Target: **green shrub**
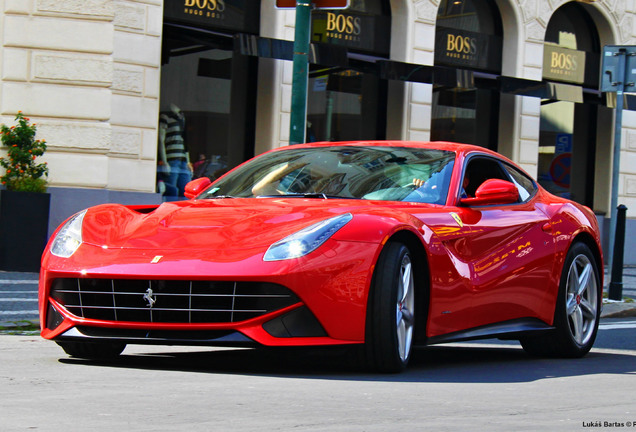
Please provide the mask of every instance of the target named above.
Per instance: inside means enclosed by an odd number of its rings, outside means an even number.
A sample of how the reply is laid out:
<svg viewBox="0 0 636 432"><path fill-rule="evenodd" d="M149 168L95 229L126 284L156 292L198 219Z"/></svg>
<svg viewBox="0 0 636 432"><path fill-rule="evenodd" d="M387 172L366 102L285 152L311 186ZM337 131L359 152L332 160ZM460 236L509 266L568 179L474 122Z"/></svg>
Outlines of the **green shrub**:
<svg viewBox="0 0 636 432"><path fill-rule="evenodd" d="M45 192L47 183L48 167L46 163L36 163L36 158L43 155L47 148L45 140L35 140L36 125L29 124L29 118L18 112L16 119L17 125L9 127L3 124L0 128L2 146L7 147L7 157L0 157L0 164L5 170L4 175L0 177L0 181L7 189L12 191Z"/></svg>

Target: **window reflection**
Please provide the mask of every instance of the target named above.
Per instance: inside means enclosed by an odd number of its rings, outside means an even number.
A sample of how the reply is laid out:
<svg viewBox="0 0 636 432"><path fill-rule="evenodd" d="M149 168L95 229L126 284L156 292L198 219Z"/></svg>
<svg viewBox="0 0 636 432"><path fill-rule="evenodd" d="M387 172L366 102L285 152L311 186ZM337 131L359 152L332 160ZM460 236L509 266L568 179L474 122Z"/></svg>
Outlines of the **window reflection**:
<svg viewBox="0 0 636 432"><path fill-rule="evenodd" d="M289 149L268 153L247 163L218 181L198 198L239 197L304 196L416 202L442 204L446 201L455 154L449 151L393 147L336 147Z"/></svg>

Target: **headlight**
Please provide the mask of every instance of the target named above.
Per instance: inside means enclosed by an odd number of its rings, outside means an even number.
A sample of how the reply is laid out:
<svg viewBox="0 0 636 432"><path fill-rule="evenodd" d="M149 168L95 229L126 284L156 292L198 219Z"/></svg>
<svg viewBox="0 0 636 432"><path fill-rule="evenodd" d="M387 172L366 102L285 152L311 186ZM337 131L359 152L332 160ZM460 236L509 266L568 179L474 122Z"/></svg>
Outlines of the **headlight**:
<svg viewBox="0 0 636 432"><path fill-rule="evenodd" d="M51 245L51 253L59 257L68 258L78 249L82 242L82 224L86 209L73 216L59 231Z"/></svg>
<svg viewBox="0 0 636 432"><path fill-rule="evenodd" d="M353 216L347 213L320 222L310 226L275 243L270 246L264 256L264 261L275 261L301 257L314 251L334 234L351 220Z"/></svg>

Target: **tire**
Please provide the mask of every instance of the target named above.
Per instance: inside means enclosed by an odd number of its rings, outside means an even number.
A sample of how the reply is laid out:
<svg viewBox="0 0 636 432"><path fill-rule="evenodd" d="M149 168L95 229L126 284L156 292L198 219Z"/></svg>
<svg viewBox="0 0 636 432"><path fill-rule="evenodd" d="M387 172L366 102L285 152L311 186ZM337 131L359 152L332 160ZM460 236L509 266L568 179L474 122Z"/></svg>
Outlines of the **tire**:
<svg viewBox="0 0 636 432"><path fill-rule="evenodd" d="M112 342L97 343L77 342L68 342L56 342L69 356L80 358L101 360L106 359L113 359L120 355L127 344Z"/></svg>
<svg viewBox="0 0 636 432"><path fill-rule="evenodd" d="M401 243L390 242L383 249L376 264L367 309L367 317L364 356L367 368L378 372L395 373L400 372L405 369L410 359L415 325L415 279L413 262L409 249Z"/></svg>
<svg viewBox="0 0 636 432"><path fill-rule="evenodd" d="M601 310L602 294L598 266L589 247L581 242L572 245L566 257L561 277L555 311L554 322L555 330L544 336L531 337L525 338L520 341L523 348L529 354L543 356L573 358L581 357L587 354L593 346L597 334Z"/></svg>

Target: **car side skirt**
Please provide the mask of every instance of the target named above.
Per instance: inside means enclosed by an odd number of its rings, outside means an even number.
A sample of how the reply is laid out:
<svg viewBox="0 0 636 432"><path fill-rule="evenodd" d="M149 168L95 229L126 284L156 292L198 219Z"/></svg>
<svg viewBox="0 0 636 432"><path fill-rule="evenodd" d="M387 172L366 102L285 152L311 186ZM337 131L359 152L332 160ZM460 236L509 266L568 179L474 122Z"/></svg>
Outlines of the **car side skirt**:
<svg viewBox="0 0 636 432"><path fill-rule="evenodd" d="M538 319L534 318L522 318L503 322L495 323L470 329L427 338L426 345L483 339L499 338L500 339L517 339L524 336L530 336L539 333L554 331L553 327Z"/></svg>

